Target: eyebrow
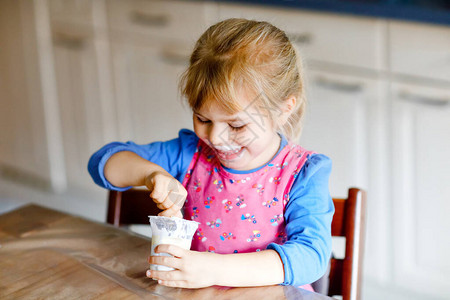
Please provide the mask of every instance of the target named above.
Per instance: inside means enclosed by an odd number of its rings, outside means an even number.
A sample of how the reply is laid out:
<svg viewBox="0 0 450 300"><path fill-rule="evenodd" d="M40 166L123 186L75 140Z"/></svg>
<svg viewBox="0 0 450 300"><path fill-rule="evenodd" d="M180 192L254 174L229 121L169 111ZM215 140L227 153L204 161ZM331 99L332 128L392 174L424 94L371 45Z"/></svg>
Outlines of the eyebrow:
<svg viewBox="0 0 450 300"><path fill-rule="evenodd" d="M236 117L232 118L223 120L229 122L240 121L246 121L246 119L239 117ZM198 112L195 111L193 112L203 118L207 119L209 119L205 117Z"/></svg>

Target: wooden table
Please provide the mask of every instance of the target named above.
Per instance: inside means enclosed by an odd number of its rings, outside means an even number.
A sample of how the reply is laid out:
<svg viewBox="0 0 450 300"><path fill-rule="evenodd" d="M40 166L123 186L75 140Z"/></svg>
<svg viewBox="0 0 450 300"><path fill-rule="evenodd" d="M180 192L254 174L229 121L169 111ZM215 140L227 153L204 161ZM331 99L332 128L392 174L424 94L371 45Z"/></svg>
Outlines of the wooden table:
<svg viewBox="0 0 450 300"><path fill-rule="evenodd" d="M163 287L145 276L145 272L148 267L147 258L150 251L150 239L142 237L106 224L101 224L35 205L28 205L0 216L0 299L47 299L51 298L66 299L136 299L248 299L332 299L325 296L293 287L273 286L250 288L232 288L214 287L199 289L186 289Z"/></svg>

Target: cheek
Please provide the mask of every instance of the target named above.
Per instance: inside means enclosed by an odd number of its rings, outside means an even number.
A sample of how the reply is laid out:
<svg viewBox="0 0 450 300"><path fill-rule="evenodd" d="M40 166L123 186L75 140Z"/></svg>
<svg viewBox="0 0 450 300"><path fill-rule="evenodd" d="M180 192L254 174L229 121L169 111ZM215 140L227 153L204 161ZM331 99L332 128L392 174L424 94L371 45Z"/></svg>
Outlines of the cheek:
<svg viewBox="0 0 450 300"><path fill-rule="evenodd" d="M202 124L195 120L194 121L193 123L194 131L199 138L204 138L206 134L206 127Z"/></svg>
<svg viewBox="0 0 450 300"><path fill-rule="evenodd" d="M197 125L195 121L193 125L194 131L196 134L196 135L200 137L201 133L200 126Z"/></svg>
<svg viewBox="0 0 450 300"><path fill-rule="evenodd" d="M246 145L248 148L252 148L254 150L255 146L257 148L264 147L268 140L272 139L273 138L273 134L269 131L268 131L267 127L263 127L257 126L255 125L250 128L246 129L244 133L242 133L241 138L242 141L246 141Z"/></svg>
<svg viewBox="0 0 450 300"><path fill-rule="evenodd" d="M274 132L276 132L275 128L274 128L272 123L268 120L266 119L264 123L260 126L255 126L253 127L253 131L258 137L263 139L269 136L273 135Z"/></svg>
<svg viewBox="0 0 450 300"><path fill-rule="evenodd" d="M250 147L253 142L254 142L258 135L253 131L248 128L243 129L245 130L237 131L230 131L228 134L229 141L237 145L246 147Z"/></svg>

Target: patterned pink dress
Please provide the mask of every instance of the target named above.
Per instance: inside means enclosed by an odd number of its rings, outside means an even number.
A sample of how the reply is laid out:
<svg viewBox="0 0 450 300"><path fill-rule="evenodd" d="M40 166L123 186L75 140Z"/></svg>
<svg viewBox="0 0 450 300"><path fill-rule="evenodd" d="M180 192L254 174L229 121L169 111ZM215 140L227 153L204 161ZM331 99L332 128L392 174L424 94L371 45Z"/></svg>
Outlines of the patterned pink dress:
<svg viewBox="0 0 450 300"><path fill-rule="evenodd" d="M200 139L197 148L182 184L187 190L188 194L184 208L184 215L186 219L194 220L200 223L199 227L194 237L191 249L198 251L206 251L224 254L253 252L263 250L272 242L282 244L287 240L285 229L284 210L289 198L289 193L293 183L307 159L312 153L295 144L289 143L277 154L272 161L263 167L253 172L242 174L231 173L224 169L211 148ZM311 290L310 284L302 287Z"/></svg>

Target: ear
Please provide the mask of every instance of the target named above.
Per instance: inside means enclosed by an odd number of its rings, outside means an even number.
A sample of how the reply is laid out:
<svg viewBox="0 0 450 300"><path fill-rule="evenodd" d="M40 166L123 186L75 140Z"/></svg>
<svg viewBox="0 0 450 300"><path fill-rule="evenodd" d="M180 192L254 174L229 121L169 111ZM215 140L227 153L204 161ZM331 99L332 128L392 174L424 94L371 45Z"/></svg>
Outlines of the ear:
<svg viewBox="0 0 450 300"><path fill-rule="evenodd" d="M286 123L289 117L292 113L296 105L297 100L295 96L289 96L284 102L281 108L281 113L279 117L279 124L282 126Z"/></svg>

